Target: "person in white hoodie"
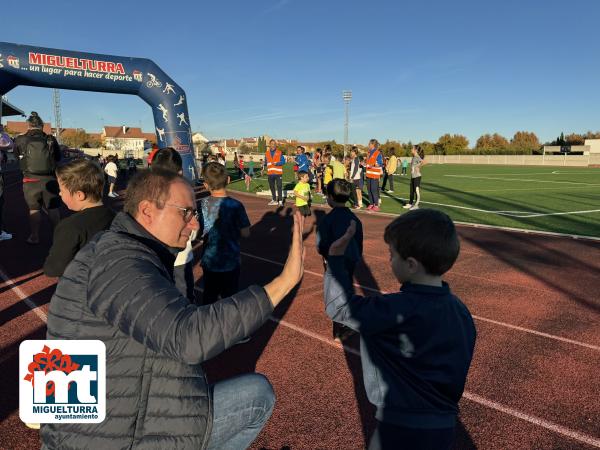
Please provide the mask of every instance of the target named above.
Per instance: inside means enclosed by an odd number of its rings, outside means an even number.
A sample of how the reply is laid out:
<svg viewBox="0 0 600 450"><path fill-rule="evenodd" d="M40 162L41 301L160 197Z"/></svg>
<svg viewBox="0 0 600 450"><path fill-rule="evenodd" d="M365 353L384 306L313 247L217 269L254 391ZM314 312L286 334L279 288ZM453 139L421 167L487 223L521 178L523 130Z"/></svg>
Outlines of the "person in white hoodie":
<svg viewBox="0 0 600 450"><path fill-rule="evenodd" d="M108 161L104 169L104 171L108 178L109 187L109 191L108 196L114 198L120 196L114 190L118 174L118 169L113 156L112 155L108 157Z"/></svg>

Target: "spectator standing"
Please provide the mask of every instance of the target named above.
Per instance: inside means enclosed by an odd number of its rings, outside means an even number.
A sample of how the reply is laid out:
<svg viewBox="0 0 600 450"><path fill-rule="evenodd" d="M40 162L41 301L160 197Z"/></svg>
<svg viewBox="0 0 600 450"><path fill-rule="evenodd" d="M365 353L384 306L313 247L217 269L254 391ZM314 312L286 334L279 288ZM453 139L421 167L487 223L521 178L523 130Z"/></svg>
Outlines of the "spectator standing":
<svg viewBox="0 0 600 450"><path fill-rule="evenodd" d="M285 163L285 158L282 152L277 147L277 142L272 138L269 143L269 147L265 153L265 166L267 170L269 184L272 196L272 201L267 204L271 206L276 205L283 206L282 180L283 174L283 167Z"/></svg>
<svg viewBox="0 0 600 450"><path fill-rule="evenodd" d="M343 162L340 161L336 158L332 156L330 160L330 164L332 169L332 179L341 179L345 180L346 178L346 168Z"/></svg>
<svg viewBox="0 0 600 450"><path fill-rule="evenodd" d="M13 141L6 132L5 134L2 124L0 124L0 241L12 239L12 235L4 230L3 224L4 188L4 171L8 163L8 150L13 150Z"/></svg>
<svg viewBox="0 0 600 450"><path fill-rule="evenodd" d="M313 157L313 167L315 175L316 183L316 188L315 193L322 194L323 173L322 152L322 148L317 148Z"/></svg>
<svg viewBox="0 0 600 450"><path fill-rule="evenodd" d="M385 166L385 170L382 185L382 191L389 193L393 193L394 191L393 182L393 178L395 173L397 169L397 158L394 153L387 159ZM389 190L386 191L386 184L389 179ZM394 152L395 150L392 146L391 151Z"/></svg>
<svg viewBox="0 0 600 450"><path fill-rule="evenodd" d="M373 211L379 211L379 180L382 174L383 158L379 148L379 142L375 139L371 139L369 142L369 151L366 163L366 175L368 186L368 192L370 205L366 209Z"/></svg>
<svg viewBox="0 0 600 450"><path fill-rule="evenodd" d="M361 209L363 205L362 201L363 187L364 183L361 165L357 147L353 146L350 153L351 158L349 174L350 180L353 186L354 195L352 196L354 203L354 209Z"/></svg>
<svg viewBox="0 0 600 450"><path fill-rule="evenodd" d="M309 173L310 169L310 161L308 157L305 153L305 148L302 146L297 146L296 150L295 163L298 167L297 173L304 172Z"/></svg>
<svg viewBox="0 0 600 450"><path fill-rule="evenodd" d="M242 176L240 173L240 168L239 161L238 157L237 152L234 152L233 163L234 170L236 175L237 175L241 180Z"/></svg>
<svg viewBox="0 0 600 450"><path fill-rule="evenodd" d="M411 149L413 155L411 162L411 173L410 196L409 203L408 203L402 207L406 209L418 209L421 196L420 194L421 174L421 169L426 163L424 159L425 157L423 149L418 144Z"/></svg>
<svg viewBox="0 0 600 450"><path fill-rule="evenodd" d="M211 304L217 301L219 297L223 298L233 295L238 289L241 259L240 252L240 239L250 237L250 222L243 204L237 200L227 195L226 187L229 181L225 168L211 163L206 166L203 173L204 185L209 190L211 195L201 200L200 221L204 243L201 262L204 282L203 304Z"/></svg>
<svg viewBox="0 0 600 450"><path fill-rule="evenodd" d="M23 193L29 209L30 235L25 242L35 245L39 243L39 231L41 219L41 209L45 210L53 226L57 226L60 219L59 209L60 204L59 189L55 174L56 164L61 158L61 152L58 143L54 137L43 132L44 122L34 110L27 119L28 131L24 134L17 137L14 143L14 153L20 160L20 166L23 173Z"/></svg>
<svg viewBox="0 0 600 450"><path fill-rule="evenodd" d="M51 277L60 277L79 250L85 246L98 232L108 229L115 216L114 212L103 204L102 199L104 184L104 175L101 168L92 161L77 159L56 168L56 173L60 196L67 208L75 213L61 221L55 229L53 243L43 267L44 273Z"/></svg>
<svg viewBox="0 0 600 450"><path fill-rule="evenodd" d="M118 175L118 169L117 164L115 161L115 157L111 155L108 156L108 161L104 169L107 176L107 181L109 184L109 190L108 197L114 198L120 196L114 191Z"/></svg>
<svg viewBox="0 0 600 450"><path fill-rule="evenodd" d="M250 190L251 182L255 175L254 169L255 165L255 163L253 159L253 156L250 156L249 159L247 173L245 177L246 192Z"/></svg>
<svg viewBox="0 0 600 450"><path fill-rule="evenodd" d="M402 168L401 175L404 176L407 174L407 171L409 160L408 158L402 158L401 166Z"/></svg>

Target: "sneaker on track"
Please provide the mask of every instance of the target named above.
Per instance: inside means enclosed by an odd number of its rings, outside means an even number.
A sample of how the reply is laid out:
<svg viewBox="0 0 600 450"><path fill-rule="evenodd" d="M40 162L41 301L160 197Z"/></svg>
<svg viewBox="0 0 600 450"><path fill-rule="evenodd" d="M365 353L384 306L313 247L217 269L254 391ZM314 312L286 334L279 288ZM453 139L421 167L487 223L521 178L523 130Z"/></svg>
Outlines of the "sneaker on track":
<svg viewBox="0 0 600 450"><path fill-rule="evenodd" d="M408 203L409 204L405 204L403 207L404 209L408 209L412 208L412 204Z"/></svg>
<svg viewBox="0 0 600 450"><path fill-rule="evenodd" d="M13 239L12 238L12 234L8 233L4 231L1 231L0 236L0 241L7 240Z"/></svg>
<svg viewBox="0 0 600 450"><path fill-rule="evenodd" d="M273 200L268 203L269 206L273 206L278 205L278 202L277 201L273 201Z"/></svg>

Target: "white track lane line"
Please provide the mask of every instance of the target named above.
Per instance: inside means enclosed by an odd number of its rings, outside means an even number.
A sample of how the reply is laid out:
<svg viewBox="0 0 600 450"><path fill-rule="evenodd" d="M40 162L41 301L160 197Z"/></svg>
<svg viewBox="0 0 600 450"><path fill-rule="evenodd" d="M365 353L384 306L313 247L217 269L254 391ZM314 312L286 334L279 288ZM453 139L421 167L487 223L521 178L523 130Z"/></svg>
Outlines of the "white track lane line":
<svg viewBox="0 0 600 450"><path fill-rule="evenodd" d="M475 394L466 391L462 394L466 399L523 420L533 424L547 429L556 433L595 447L600 448L600 439L576 431L519 411L490 400ZM355 355L360 356L360 351L325 338L318 334L305 329L278 318L271 316L270 320L333 347L344 350ZM23 293L18 286L11 287L27 305L31 309L37 314L43 322L47 322L47 317L32 300ZM0 268L0 276L9 286L14 284ZM250 256L275 264L282 266L284 264L244 253L243 254ZM360 286L364 289L378 292L374 289ZM322 276L323 275L310 271L304 272ZM6 358L2 358L1 363Z"/></svg>
<svg viewBox="0 0 600 450"><path fill-rule="evenodd" d="M585 434L554 423L529 414L524 413L496 402L487 399L471 392L465 391L462 396L469 400L492 409L499 411L511 416L518 418L556 433L597 448L600 448L600 438Z"/></svg>
<svg viewBox="0 0 600 450"><path fill-rule="evenodd" d="M600 351L600 346L598 346L567 338L538 331L499 321L476 315L471 315L474 319L511 329L558 341L575 345L596 351ZM285 264L279 262L244 252L241 252L242 255L259 260L280 266ZM370 292L385 294L388 292L368 287L355 283L354 286ZM318 277L323 278L323 274L305 269L304 272Z"/></svg>
<svg viewBox="0 0 600 450"><path fill-rule="evenodd" d="M0 267L0 276L4 281L6 286L12 286L11 288L24 303L45 323L47 320L47 315L42 311L40 306L38 305L32 300L8 277L4 271Z"/></svg>
<svg viewBox="0 0 600 450"><path fill-rule="evenodd" d="M577 431L571 429L532 415L522 412L468 391L463 391L463 397L468 400L486 407L525 421L537 426L544 428L555 433L586 444L595 447L600 448L600 439L590 435ZM280 319L271 316L270 320L293 330L307 336L318 340L328 345L355 355L360 356L360 351L350 347L341 345L340 343L327 339L320 335Z"/></svg>

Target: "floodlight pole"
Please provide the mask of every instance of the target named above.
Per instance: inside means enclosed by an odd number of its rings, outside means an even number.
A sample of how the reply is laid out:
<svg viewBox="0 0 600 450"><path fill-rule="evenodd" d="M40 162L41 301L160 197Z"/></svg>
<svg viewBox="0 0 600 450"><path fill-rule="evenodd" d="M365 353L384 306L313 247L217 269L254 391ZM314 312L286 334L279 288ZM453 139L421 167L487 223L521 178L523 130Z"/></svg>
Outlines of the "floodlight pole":
<svg viewBox="0 0 600 450"><path fill-rule="evenodd" d="M344 158L348 157L347 156L348 136L349 114L349 105L352 98L352 91L346 90L342 92L345 105L345 115L344 138Z"/></svg>

